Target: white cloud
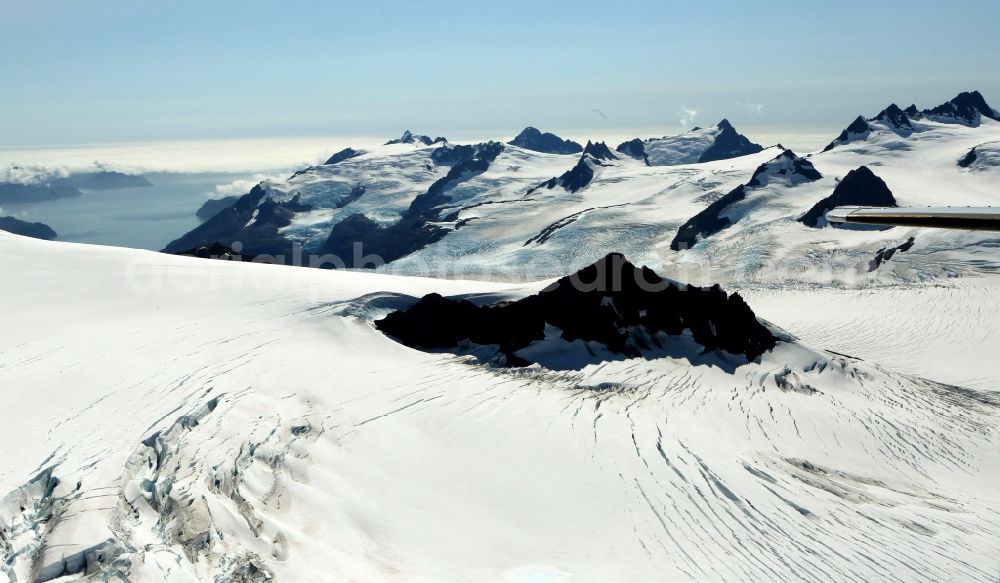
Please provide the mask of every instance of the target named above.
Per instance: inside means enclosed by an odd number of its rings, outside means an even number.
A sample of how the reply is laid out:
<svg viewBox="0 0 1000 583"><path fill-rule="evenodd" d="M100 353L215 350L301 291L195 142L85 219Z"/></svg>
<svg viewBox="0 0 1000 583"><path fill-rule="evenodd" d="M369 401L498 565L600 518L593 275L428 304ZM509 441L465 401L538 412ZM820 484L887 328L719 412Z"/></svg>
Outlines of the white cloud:
<svg viewBox="0 0 1000 583"><path fill-rule="evenodd" d="M287 174L275 175L271 175L258 173L249 178L244 178L233 180L232 182L216 185L213 191L206 193L206 196L211 199L218 199L230 196L236 196L246 194L255 186L261 182L267 180L279 180L287 177Z"/></svg>
<svg viewBox="0 0 1000 583"><path fill-rule="evenodd" d="M682 105L681 110L681 115L679 122L682 127L686 128L694 124L698 115L698 111L685 105Z"/></svg>
<svg viewBox="0 0 1000 583"><path fill-rule="evenodd" d="M332 138L256 139L183 141L25 148L21 149L0 149L0 159L13 161L12 167L34 170L36 174L77 172L106 168L128 173L174 172L195 173L239 173L283 171L321 163L333 153L345 147L364 148L383 143L384 139L356 137Z"/></svg>
<svg viewBox="0 0 1000 583"><path fill-rule="evenodd" d="M737 101L737 105L738 109L751 115L761 115L763 110L763 105L758 103L747 102Z"/></svg>

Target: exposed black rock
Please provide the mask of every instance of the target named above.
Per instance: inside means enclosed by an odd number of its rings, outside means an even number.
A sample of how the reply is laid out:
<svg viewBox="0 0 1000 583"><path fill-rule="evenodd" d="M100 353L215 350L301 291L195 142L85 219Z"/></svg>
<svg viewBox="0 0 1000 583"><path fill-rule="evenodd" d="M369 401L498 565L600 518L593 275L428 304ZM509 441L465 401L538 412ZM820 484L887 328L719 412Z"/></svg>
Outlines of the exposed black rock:
<svg viewBox="0 0 1000 583"><path fill-rule="evenodd" d="M0 230L23 236L46 240L52 240L57 238L56 232L49 226L39 222L31 223L17 219L13 217L0 217Z"/></svg>
<svg viewBox="0 0 1000 583"><path fill-rule="evenodd" d="M370 269L403 257L439 240L448 234L449 230L430 224L428 217L406 214L397 222L384 228L361 213L356 213L334 225L322 249L322 253L336 258L340 265L326 264L318 266L324 268L337 267L360 268Z"/></svg>
<svg viewBox="0 0 1000 583"><path fill-rule="evenodd" d="M902 111L910 118L916 118L920 116L920 112L915 104L912 104Z"/></svg>
<svg viewBox="0 0 1000 583"><path fill-rule="evenodd" d="M934 108L924 110L922 114L939 118L951 118L972 125L976 125L980 122L980 118L984 117L1000 121L1000 115L989 106L979 91L961 93L951 100Z"/></svg>
<svg viewBox="0 0 1000 583"><path fill-rule="evenodd" d="M729 218L721 216L721 213L731 205L742 200L746 197L746 185L740 185L712 203L705 209L690 219L681 226L671 243L670 248L676 251L690 248L699 240L719 232L732 224Z"/></svg>
<svg viewBox="0 0 1000 583"><path fill-rule="evenodd" d="M467 161L475 157L488 158L491 162L503 149L503 144L496 142L491 141L472 145L458 144L460 145L445 144L435 149L431 153L431 158L435 165L441 165L454 166Z"/></svg>
<svg viewBox="0 0 1000 583"><path fill-rule="evenodd" d="M81 193L73 182L64 178L60 178L40 183L0 183L0 204L32 203L71 197L80 196Z"/></svg>
<svg viewBox="0 0 1000 583"><path fill-rule="evenodd" d="M912 125L906 113L894 103L876 115L872 120L878 120L895 127L899 129L912 129Z"/></svg>
<svg viewBox="0 0 1000 583"><path fill-rule="evenodd" d="M240 195L234 195L216 199L208 199L196 212L196 216L203 221L208 220L223 210L232 206L239 200Z"/></svg>
<svg viewBox="0 0 1000 583"><path fill-rule="evenodd" d="M759 166L755 170L750 180L745 184L749 187L762 186L766 184L769 175L779 175L793 180L806 181L813 181L823 178L808 159L797 156L793 151L786 149L775 158Z"/></svg>
<svg viewBox="0 0 1000 583"><path fill-rule="evenodd" d="M347 267L371 268L407 255L443 238L450 230L431 224L440 219L440 206L450 201L447 191L459 183L483 173L503 150L503 143L490 142L473 147L448 148L460 152L448 154L448 161L455 162L446 175L432 184L426 192L416 197L398 222L385 228L359 212L334 225L322 249L322 253L337 257Z"/></svg>
<svg viewBox="0 0 1000 583"><path fill-rule="evenodd" d="M618 160L604 142L595 143L588 141L582 155L575 166L558 177L549 180L529 189L528 194L542 188L552 189L559 185L569 192L575 192L587 186L592 180L594 176L593 166L603 166L603 161Z"/></svg>
<svg viewBox="0 0 1000 583"><path fill-rule="evenodd" d="M149 187L153 185L144 176L127 174L115 171L100 171L92 173L77 174L70 177L79 189L88 190L110 190L130 188Z"/></svg>
<svg viewBox="0 0 1000 583"><path fill-rule="evenodd" d="M323 165L333 165L355 157L360 156L363 152L348 147L334 154L325 161Z"/></svg>
<svg viewBox="0 0 1000 583"><path fill-rule="evenodd" d="M580 144L568 139L563 139L556 135L548 132L542 133L538 129L528 126L509 143L515 146L535 151L554 154L574 154L582 152L583 148Z"/></svg>
<svg viewBox="0 0 1000 583"><path fill-rule="evenodd" d="M676 251L690 248L700 240L715 234L734 223L731 219L722 215L731 205L744 199L748 190L766 185L772 176L781 176L793 185L803 182L818 180L822 177L809 160L800 157L790 150L785 150L782 154L758 167L748 182L735 188L683 224L671 243L671 249Z"/></svg>
<svg viewBox="0 0 1000 583"><path fill-rule="evenodd" d="M645 150L644 143L640 138L634 138L617 146L615 150L637 159L642 159L648 167L649 163L648 155Z"/></svg>
<svg viewBox="0 0 1000 583"><path fill-rule="evenodd" d="M976 147L973 147L970 151L961 158L957 163L959 167L968 168L975 162L977 158L977 154Z"/></svg>
<svg viewBox="0 0 1000 583"><path fill-rule="evenodd" d="M271 254L290 254L292 250L292 243L279 234L278 229L289 225L295 213L311 210L308 205L300 204L298 195L288 202L276 202L271 199L264 200L266 191L258 184L247 194L242 196L231 206L222 210L200 225L180 238L171 242L165 247L164 252L171 253L207 246L217 242L229 245L238 240L243 246L243 251L250 255Z"/></svg>
<svg viewBox="0 0 1000 583"><path fill-rule="evenodd" d="M618 159L607 146L605 142L591 142L589 139L583 151L583 155L588 155L597 160L603 161L616 160Z"/></svg>
<svg viewBox="0 0 1000 583"><path fill-rule="evenodd" d="M737 132L727 119L723 119L717 124L717 128L721 130L714 142L699 158L699 163L728 159L760 152L764 149L761 145L751 142L748 138Z"/></svg>
<svg viewBox="0 0 1000 583"><path fill-rule="evenodd" d="M717 285L710 288L700 288L667 281L648 268L636 268L620 254L613 253L574 274L563 278L537 294L514 302L480 306L466 300L445 298L437 294L428 294L408 309L391 313L374 324L382 332L411 347L430 350L441 349L464 353L468 343L498 347L498 363L510 366L524 366L544 359L533 359L537 351L522 351L538 343L555 341L551 334L558 332L558 339L569 342L580 340L600 344L609 352L624 358L639 357L670 351L666 337L688 333L704 354L717 350L743 356L750 362L776 346L778 339L762 324L738 294L728 294Z"/></svg>
<svg viewBox="0 0 1000 583"><path fill-rule="evenodd" d="M862 134L866 134L871 131L871 127L863 116L858 116L847 128L840 133L836 139L825 147L823 151L828 151L839 145L846 143L852 140L852 135L856 136Z"/></svg>
<svg viewBox="0 0 1000 583"><path fill-rule="evenodd" d="M427 146L448 141L442 137L438 137L434 139L424 135L418 135L414 134L409 130L405 130L400 138L388 141L385 145L400 144L421 144Z"/></svg>
<svg viewBox="0 0 1000 583"><path fill-rule="evenodd" d="M893 207L897 206L896 200L883 180L877 176L868 167L862 166L849 172L838 184L832 194L816 203L799 221L810 227L821 228L827 224L825 217L827 212L838 206L862 206Z"/></svg>
<svg viewBox="0 0 1000 583"><path fill-rule="evenodd" d="M884 262L889 260L898 252L904 252L909 250L914 245L915 237L911 237L904 243L895 247L879 249L874 258L869 263L869 272L873 272Z"/></svg>
<svg viewBox="0 0 1000 583"><path fill-rule="evenodd" d="M503 150L503 143L491 142L477 145L472 156L454 164L445 176L434 182L429 188L427 192L417 196L412 202L408 210L408 215L427 217L429 210L448 201L445 192L459 182L463 181L483 173Z"/></svg>
<svg viewBox="0 0 1000 583"><path fill-rule="evenodd" d="M245 254L219 242L215 242L209 245L190 249L173 253L176 255L190 256L202 258L219 260L243 262L250 262L256 259L254 255Z"/></svg>
<svg viewBox="0 0 1000 583"><path fill-rule="evenodd" d="M354 186L353 185L351 192L345 197L336 203L336 208L343 208L357 200L363 196L368 189L363 185L359 184Z"/></svg>

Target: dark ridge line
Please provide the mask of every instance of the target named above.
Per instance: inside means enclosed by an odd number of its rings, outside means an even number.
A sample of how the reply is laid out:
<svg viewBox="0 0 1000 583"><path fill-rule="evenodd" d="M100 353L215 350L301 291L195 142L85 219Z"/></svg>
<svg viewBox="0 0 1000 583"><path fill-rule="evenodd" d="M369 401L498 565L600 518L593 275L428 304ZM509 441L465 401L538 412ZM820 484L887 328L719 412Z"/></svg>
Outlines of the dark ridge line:
<svg viewBox="0 0 1000 583"><path fill-rule="evenodd" d="M534 242L540 245L545 243L556 231L571 224L577 220L585 213L592 211L627 206L632 203L622 203L620 204L588 208L562 218L547 226L542 231L525 242L521 247L525 247Z"/></svg>

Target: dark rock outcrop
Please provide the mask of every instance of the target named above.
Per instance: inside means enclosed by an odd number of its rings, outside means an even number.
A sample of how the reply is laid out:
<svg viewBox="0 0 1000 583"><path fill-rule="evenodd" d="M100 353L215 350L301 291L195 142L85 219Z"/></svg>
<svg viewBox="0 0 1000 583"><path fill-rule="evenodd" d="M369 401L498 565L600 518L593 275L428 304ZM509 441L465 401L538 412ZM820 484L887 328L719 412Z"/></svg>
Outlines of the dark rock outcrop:
<svg viewBox="0 0 1000 583"><path fill-rule="evenodd" d="M407 255L443 238L450 230L431 224L440 220L440 206L450 201L447 191L462 182L483 173L503 150L503 143L489 142L471 147L453 147L442 151L447 152L447 161L454 162L446 175L433 183L426 192L416 197L398 222L384 227L373 221L363 214L357 213L334 225L321 250L323 254L335 257L346 267L372 268Z"/></svg>
<svg viewBox="0 0 1000 583"><path fill-rule="evenodd" d="M219 242L213 242L212 244L173 253L176 255L190 256L208 259L243 262L252 262L257 258L253 255L245 254Z"/></svg>
<svg viewBox="0 0 1000 583"><path fill-rule="evenodd" d="M605 142L591 142L589 139L583 150L583 155L588 155L597 160L604 161L617 160L618 158L612 152Z"/></svg>
<svg viewBox="0 0 1000 583"><path fill-rule="evenodd" d="M541 188L552 189L559 185L569 192L575 192L587 186L592 180L595 174L593 167L598 166L604 166L603 162L618 159L611 151L603 141L595 143L588 141L583 153L575 166L558 177L549 180L532 188L527 192L530 194Z"/></svg>
<svg viewBox="0 0 1000 583"><path fill-rule="evenodd" d="M855 120L842 131L835 140L826 146L823 151L828 151L839 145L847 143L855 139L864 138L870 133L871 127L863 116L858 116Z"/></svg>
<svg viewBox="0 0 1000 583"><path fill-rule="evenodd" d="M568 139L563 139L556 135L548 132L543 133L537 129L529 126L509 142L511 145L539 152L555 154L574 154L582 152L583 148L580 144Z"/></svg>
<svg viewBox="0 0 1000 583"><path fill-rule="evenodd" d="M323 165L333 165L355 157L359 156L364 152L348 147L334 154L323 163Z"/></svg>
<svg viewBox="0 0 1000 583"><path fill-rule="evenodd" d="M641 139L637 138L633 139L622 143L616 147L616 151L625 154L634 158L643 160L647 166L650 166L648 156L645 150L644 143Z"/></svg>
<svg viewBox="0 0 1000 583"><path fill-rule="evenodd" d="M874 258L869 262L868 271L871 272L875 271L882 263L891 259L897 252L906 252L914 245L915 239L914 237L910 237L907 241L900 245L889 248L883 248L878 250Z"/></svg>
<svg viewBox="0 0 1000 583"><path fill-rule="evenodd" d="M509 366L525 366L535 361L544 365L544 343L581 341L597 344L622 359L670 353L669 338L687 334L701 349L701 353L724 351L751 361L776 346L778 339L762 324L738 294L728 294L718 286L700 288L667 281L648 268L636 268L620 254L613 253L570 276L564 277L538 294L513 302L480 306L465 300L445 298L437 294L428 294L408 309L391 313L374 324L378 329L406 345L420 349L467 352L468 344L497 347L495 362Z"/></svg>
<svg viewBox="0 0 1000 583"><path fill-rule="evenodd" d="M57 238L56 232L49 226L39 222L31 223L17 219L13 217L0 217L0 230L23 236L46 240L52 240Z"/></svg>
<svg viewBox="0 0 1000 583"><path fill-rule="evenodd" d="M276 255L280 254L287 255L292 252L292 244L278 232L280 228L288 226L295 213L311 210L309 206L300 204L298 195L288 202L277 202L269 198L265 200L266 191L261 185L257 185L247 194L242 196L231 206L222 210L182 237L169 243L163 250L169 254L210 245L217 242L230 246L238 240L243 246L243 251L250 255L271 254Z"/></svg>
<svg viewBox="0 0 1000 583"><path fill-rule="evenodd" d="M746 197L746 185L740 185L712 203L705 209L690 219L681 226L671 243L670 248L675 251L691 248L699 240L719 232L733 223L729 218L721 216L723 211L733 204L742 200Z"/></svg>
<svg viewBox="0 0 1000 583"><path fill-rule="evenodd" d="M837 206L861 206L894 207L898 205L890 190L883 180L877 176L868 167L862 166L849 172L837 185L832 194L816 203L799 221L810 227L821 228L827 224L825 214Z"/></svg>
<svg viewBox="0 0 1000 583"><path fill-rule="evenodd" d="M722 215L732 205L744 199L748 190L764 186L775 176L781 176L792 185L817 180L822 177L809 160L800 157L790 150L785 150L782 154L758 167L748 182L737 187L711 204L705 209L684 223L679 229L670 246L672 250L677 251L690 248L700 240L719 232L733 224L733 220Z"/></svg>
<svg viewBox="0 0 1000 583"><path fill-rule="evenodd" d="M977 154L976 147L973 147L970 151L963 156L957 163L958 167L966 168L970 167L975 162L977 158Z"/></svg>
<svg viewBox="0 0 1000 583"><path fill-rule="evenodd" d="M885 123L898 129L912 129L912 124L907 114L894 103L876 115L873 119Z"/></svg>
<svg viewBox="0 0 1000 583"><path fill-rule="evenodd" d="M764 149L761 145L751 142L748 138L737 132L728 119L723 119L716 126L720 131L716 137L714 142L700 157L698 161L700 163L728 159L760 152Z"/></svg>
<svg viewBox="0 0 1000 583"><path fill-rule="evenodd" d="M1000 121L1000 115L988 105L983 96L977 91L961 93L951 100L934 108L924 110L923 114L940 120L941 118L950 119L971 125L979 125L982 116L988 118Z"/></svg>
<svg viewBox="0 0 1000 583"><path fill-rule="evenodd" d="M231 207L239 200L240 196L234 195L216 199L208 199L196 212L196 216L201 220L205 221L211 218L223 210Z"/></svg>

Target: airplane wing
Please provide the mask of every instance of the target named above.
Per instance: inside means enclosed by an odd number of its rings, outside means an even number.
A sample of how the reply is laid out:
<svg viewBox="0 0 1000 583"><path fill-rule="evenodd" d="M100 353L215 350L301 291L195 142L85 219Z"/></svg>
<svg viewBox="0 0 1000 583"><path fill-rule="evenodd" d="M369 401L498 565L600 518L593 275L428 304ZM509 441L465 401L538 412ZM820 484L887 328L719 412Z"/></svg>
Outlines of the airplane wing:
<svg viewBox="0 0 1000 583"><path fill-rule="evenodd" d="M845 206L835 208L826 214L827 221L834 223L944 228L952 229L1000 231L1000 207L942 207L908 208L868 207Z"/></svg>

